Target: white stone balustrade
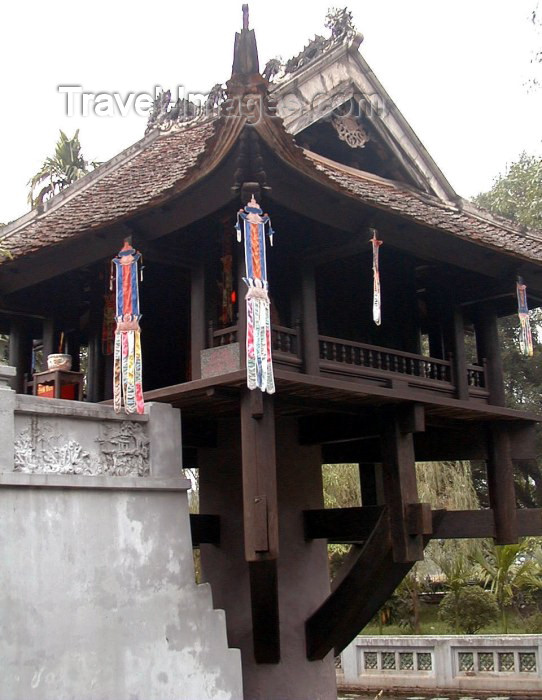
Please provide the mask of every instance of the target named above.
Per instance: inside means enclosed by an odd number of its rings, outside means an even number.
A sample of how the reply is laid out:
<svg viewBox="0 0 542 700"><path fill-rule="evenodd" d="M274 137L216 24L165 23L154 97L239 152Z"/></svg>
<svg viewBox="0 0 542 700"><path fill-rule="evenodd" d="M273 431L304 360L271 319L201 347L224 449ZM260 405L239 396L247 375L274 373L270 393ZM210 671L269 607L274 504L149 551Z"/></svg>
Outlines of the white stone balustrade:
<svg viewBox="0 0 542 700"><path fill-rule="evenodd" d="M345 687L371 691L397 688L413 690L444 691L529 692L542 690L542 635L469 635L452 636L359 636L343 651L338 676L339 683Z"/></svg>

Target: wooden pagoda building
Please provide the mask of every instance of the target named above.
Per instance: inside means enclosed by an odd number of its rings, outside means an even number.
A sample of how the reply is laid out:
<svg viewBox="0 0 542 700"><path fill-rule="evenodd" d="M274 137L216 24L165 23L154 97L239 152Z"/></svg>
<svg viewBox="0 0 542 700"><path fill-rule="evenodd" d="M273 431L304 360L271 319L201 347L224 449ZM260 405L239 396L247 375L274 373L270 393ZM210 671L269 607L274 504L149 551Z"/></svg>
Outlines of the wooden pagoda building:
<svg viewBox="0 0 542 700"><path fill-rule="evenodd" d="M145 272L141 290L144 398L181 408L184 464L200 468L200 515L193 518L193 542L201 548L203 579L211 583L215 606L225 609L230 645L242 648L246 698L335 698L333 654L341 651L378 610L434 538L493 537L497 543L512 543L525 534L542 534L542 511L517 509L514 488L514 461L535 458L533 432L539 417L506 407L497 320L516 311L516 276L524 278L532 306L542 305L542 235L493 217L457 196L359 53L360 38L347 23L326 39L316 38L275 77L271 65L260 75L255 37L246 20L236 37L234 63L224 102L189 119L179 105L158 104L144 138L60 194L2 230L0 246L11 251L0 266L0 332L10 334L10 364L17 366L17 391L28 392L40 349L44 356L56 350L61 332L78 370L80 357L85 359L87 402L111 400L113 358L106 350L108 328L103 319L110 259L128 238L144 256ZM275 394L248 389L246 365L245 260L234 229L237 213L253 196L272 217L276 243L267 252ZM485 460L491 508L472 512L443 512L418 501L415 460ZM362 500L358 508L325 510L322 501L322 463L359 463ZM381 325L373 323L372 238L380 241ZM351 554L329 587L327 542L352 543Z"/></svg>

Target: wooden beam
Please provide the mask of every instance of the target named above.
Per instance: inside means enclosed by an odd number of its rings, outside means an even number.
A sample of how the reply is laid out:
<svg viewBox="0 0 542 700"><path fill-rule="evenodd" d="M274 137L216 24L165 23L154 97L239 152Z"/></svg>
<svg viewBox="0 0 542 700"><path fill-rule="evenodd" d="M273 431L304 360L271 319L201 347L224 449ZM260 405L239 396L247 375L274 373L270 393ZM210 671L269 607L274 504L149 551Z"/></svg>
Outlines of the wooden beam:
<svg viewBox="0 0 542 700"><path fill-rule="evenodd" d="M332 592L322 604L308 619L305 625L307 656L311 660L321 660L333 649L336 655L354 638L392 594L396 587L412 567L412 563L395 563L392 553L391 537L387 511L383 510L371 534L364 547L356 549L353 555L346 564L347 572L339 571L337 585L333 586Z"/></svg>
<svg viewBox="0 0 542 700"><path fill-rule="evenodd" d="M363 542L369 537L380 517L384 506L370 506L329 509L316 509L303 511L305 539L309 539L326 538L330 543L356 543Z"/></svg>
<svg viewBox="0 0 542 700"><path fill-rule="evenodd" d="M432 511L433 523L432 539L458 539L495 538L496 530L493 509L483 509L481 510L459 510L455 511L437 510ZM542 509L516 509L516 515L518 526L518 533L519 537L542 535Z"/></svg>
<svg viewBox="0 0 542 700"><path fill-rule="evenodd" d="M520 537L533 536L542 536L542 508L531 509L517 509L516 514L518 525L518 533Z"/></svg>
<svg viewBox="0 0 542 700"><path fill-rule="evenodd" d="M190 522L192 541L192 547L196 548L203 544L209 544L220 545L220 518L218 515L202 514L190 514Z"/></svg>

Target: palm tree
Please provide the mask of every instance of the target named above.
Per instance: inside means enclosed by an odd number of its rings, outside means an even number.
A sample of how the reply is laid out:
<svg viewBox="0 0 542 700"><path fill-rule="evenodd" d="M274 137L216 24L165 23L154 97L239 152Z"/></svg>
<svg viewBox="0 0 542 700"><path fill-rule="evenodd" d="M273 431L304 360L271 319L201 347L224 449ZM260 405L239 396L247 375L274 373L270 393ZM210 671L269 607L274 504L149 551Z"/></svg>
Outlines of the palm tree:
<svg viewBox="0 0 542 700"><path fill-rule="evenodd" d="M508 610L520 591L542 589L542 574L540 564L541 559L540 548L536 540L527 538L522 540L518 544L502 545L496 545L491 541L487 541L482 551L474 557L480 567L482 584L488 586L494 594L501 613L501 632L508 633Z"/></svg>
<svg viewBox="0 0 542 700"><path fill-rule="evenodd" d="M81 145L79 139L79 130L77 130L72 138L68 138L64 132L60 129L60 136L56 144L54 156L46 158L41 168L28 182L30 189L28 197L29 204L33 207L44 202L68 186L88 173L97 164L87 162L81 152ZM37 187L42 187L35 197L34 193Z"/></svg>

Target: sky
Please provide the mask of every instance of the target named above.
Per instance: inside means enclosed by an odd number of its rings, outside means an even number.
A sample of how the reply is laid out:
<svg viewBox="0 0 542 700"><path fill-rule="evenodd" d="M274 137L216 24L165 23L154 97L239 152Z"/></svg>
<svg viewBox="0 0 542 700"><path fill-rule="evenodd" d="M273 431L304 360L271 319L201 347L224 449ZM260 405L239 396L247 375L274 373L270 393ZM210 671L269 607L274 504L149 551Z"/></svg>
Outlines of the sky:
<svg viewBox="0 0 542 700"><path fill-rule="evenodd" d="M147 119L130 110L124 115L105 116L66 114L66 97L57 87L77 84L84 93L153 94L156 86L175 88L181 84L189 92L207 92L212 85L230 76L234 35L241 25L241 0L210 0L193 3L163 1L157 3L117 0L69 1L57 0L46 8L42 1L4 2L0 14L3 31L0 46L0 223L6 223L27 212L28 181L54 149L60 128L70 136L78 129L85 159L104 162L143 136ZM542 49L542 35L529 20L538 0L349 0L357 29L365 36L360 51L457 192L467 198L490 188L494 178L524 151L542 156L542 89L530 90L527 83L542 72L532 61L535 52ZM333 0L298 3L282 0L251 0L249 25L256 30L261 65L278 55L286 59L299 52L315 33L325 33L324 18Z"/></svg>

